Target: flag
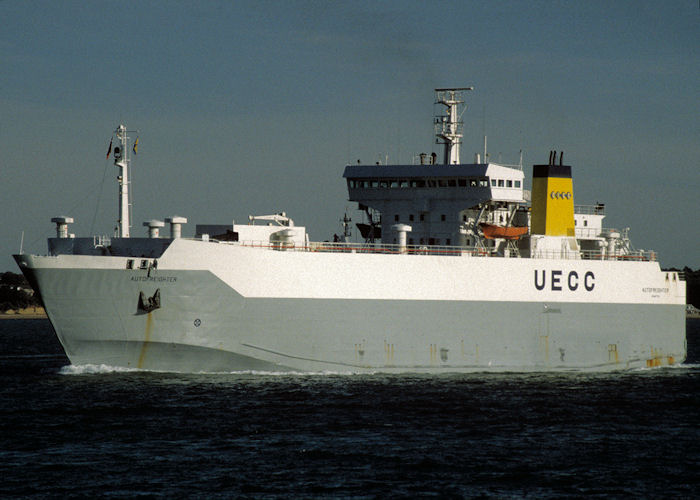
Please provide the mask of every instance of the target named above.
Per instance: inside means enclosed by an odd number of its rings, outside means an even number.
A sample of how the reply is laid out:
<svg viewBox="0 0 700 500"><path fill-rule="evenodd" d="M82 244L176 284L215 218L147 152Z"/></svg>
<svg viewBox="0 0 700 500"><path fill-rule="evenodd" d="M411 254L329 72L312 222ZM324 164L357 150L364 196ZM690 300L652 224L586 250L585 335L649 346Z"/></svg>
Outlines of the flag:
<svg viewBox="0 0 700 500"><path fill-rule="evenodd" d="M108 149L106 156L106 159L108 159L111 153L112 149L112 143L113 137L110 141Z"/></svg>
<svg viewBox="0 0 700 500"><path fill-rule="evenodd" d="M137 155L138 143L139 138L137 137L133 145L133 153Z"/></svg>

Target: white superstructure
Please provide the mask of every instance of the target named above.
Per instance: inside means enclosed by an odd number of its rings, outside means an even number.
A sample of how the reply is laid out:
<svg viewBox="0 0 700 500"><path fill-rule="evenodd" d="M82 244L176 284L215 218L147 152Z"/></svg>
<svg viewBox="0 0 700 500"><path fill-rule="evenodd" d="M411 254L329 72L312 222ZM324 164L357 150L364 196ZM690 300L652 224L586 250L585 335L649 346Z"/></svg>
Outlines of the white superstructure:
<svg viewBox="0 0 700 500"><path fill-rule="evenodd" d="M186 217L147 220L148 237L130 238L126 158L120 158L120 228L116 237L69 238L70 217L56 217L57 237L49 239L49 255L16 255L17 263L41 296L50 319L71 362L178 371L292 370L311 371L416 371L617 369L674 364L685 360L685 283L680 273L661 271L653 253L633 250L626 229L620 231L603 228L604 205L574 205L571 167L563 164L563 155L550 152L549 163L534 166L532 192L525 189L522 165L500 165L479 157L474 164L460 164L461 112L465 88L436 90L436 102L446 107L445 115L435 120L436 138L446 146L441 164L435 154L422 154L420 165L351 165L344 170L349 196L367 217L359 226L365 242L348 242L349 217L343 217L344 235L325 242L310 242L304 226L297 226L285 213L249 217L246 224L197 224L194 238L181 237ZM127 148L125 126L117 128L121 152ZM166 222L172 226L169 239L159 232Z"/></svg>

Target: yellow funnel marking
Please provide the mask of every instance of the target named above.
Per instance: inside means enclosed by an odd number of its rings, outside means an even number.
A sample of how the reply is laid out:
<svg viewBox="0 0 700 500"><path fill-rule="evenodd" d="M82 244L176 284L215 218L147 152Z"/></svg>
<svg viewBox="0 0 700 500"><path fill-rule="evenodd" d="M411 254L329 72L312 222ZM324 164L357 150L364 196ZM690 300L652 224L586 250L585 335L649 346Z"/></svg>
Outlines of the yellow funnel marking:
<svg viewBox="0 0 700 500"><path fill-rule="evenodd" d="M532 234L555 236L575 236L573 186L570 166L554 165L534 165L533 172L531 229Z"/></svg>

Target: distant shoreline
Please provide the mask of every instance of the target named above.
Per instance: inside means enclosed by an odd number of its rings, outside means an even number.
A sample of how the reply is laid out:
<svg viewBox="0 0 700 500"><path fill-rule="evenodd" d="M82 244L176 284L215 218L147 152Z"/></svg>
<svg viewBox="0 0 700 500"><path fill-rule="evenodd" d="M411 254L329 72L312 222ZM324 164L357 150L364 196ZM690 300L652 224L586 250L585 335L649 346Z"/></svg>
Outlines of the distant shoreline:
<svg viewBox="0 0 700 500"><path fill-rule="evenodd" d="M47 319L47 316L43 307L29 307L31 308L20 309L19 312L11 311L13 312L6 312L0 313L0 320L9 319Z"/></svg>

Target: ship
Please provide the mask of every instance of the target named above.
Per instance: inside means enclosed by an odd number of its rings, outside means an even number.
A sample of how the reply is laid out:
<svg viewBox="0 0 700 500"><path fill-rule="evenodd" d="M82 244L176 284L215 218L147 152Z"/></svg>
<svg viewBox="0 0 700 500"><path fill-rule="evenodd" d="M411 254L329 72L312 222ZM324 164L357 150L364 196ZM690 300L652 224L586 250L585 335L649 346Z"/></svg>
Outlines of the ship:
<svg viewBox="0 0 700 500"><path fill-rule="evenodd" d="M574 205L572 167L564 162L562 152L550 151L548 161L533 165L531 190L526 189L522 162L510 165L491 161L485 146L469 164L460 161L468 87L435 89L434 133L443 155L419 153L411 164L348 164L343 173L350 202L356 203L363 221L356 224L365 238L352 242L352 220L345 215L342 234L324 241L311 241L306 230L284 212L250 216L243 223L197 224L192 238L182 236L187 217L175 216L144 221L144 236L133 236L129 173L134 133L121 123L114 132L108 153L118 171L118 218L114 234L77 237L70 233L71 216L55 216L56 236L49 238L47 254L20 253L13 257L39 296L57 336L72 364L177 372L442 373L484 371L607 371L677 365L686 358L685 313L686 284L682 273L661 270L655 251L634 250L627 229L604 228L605 205ZM169 224L169 236L160 233Z"/></svg>

